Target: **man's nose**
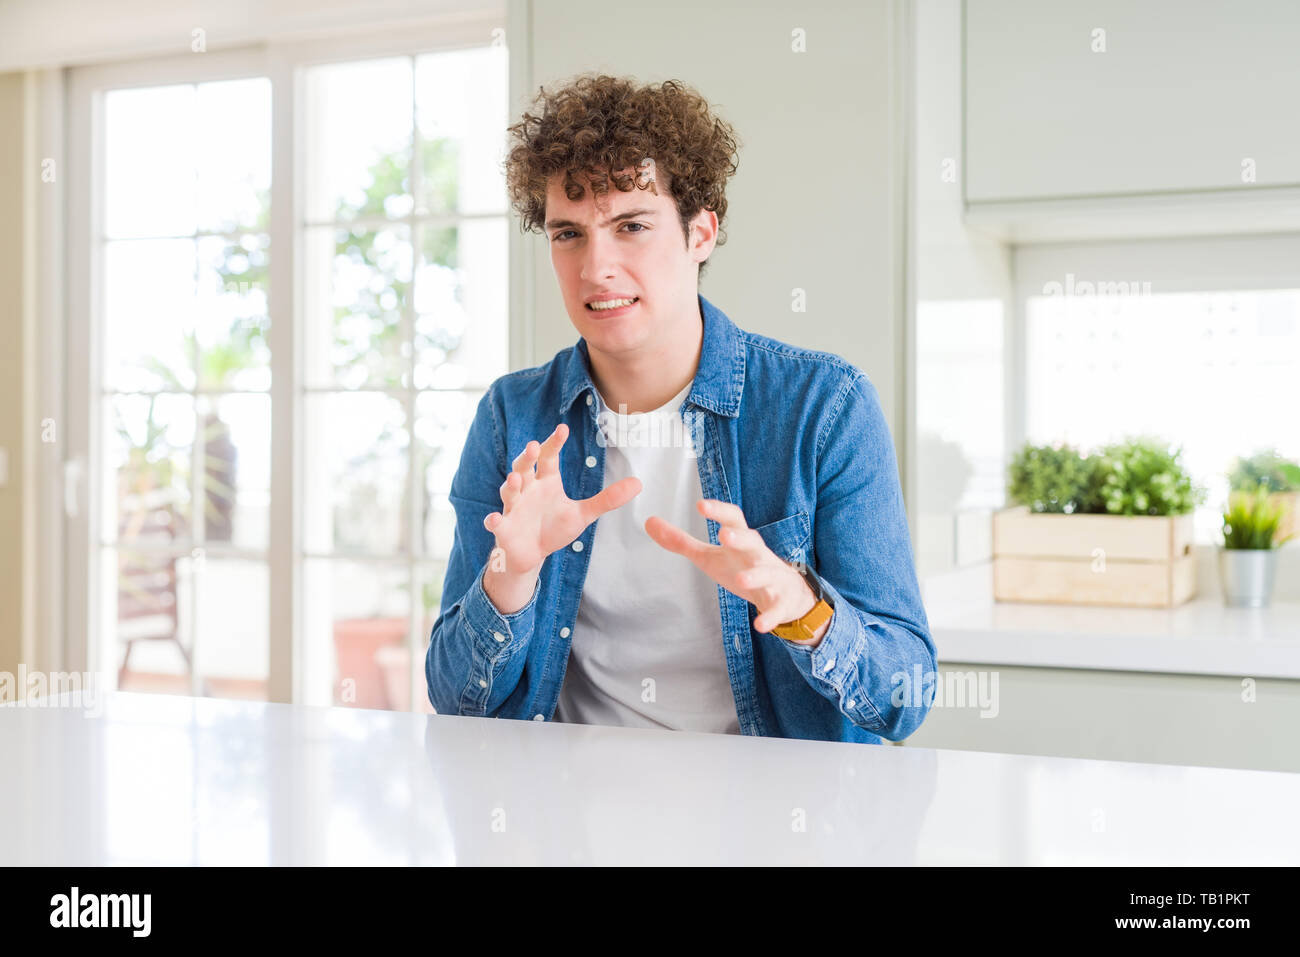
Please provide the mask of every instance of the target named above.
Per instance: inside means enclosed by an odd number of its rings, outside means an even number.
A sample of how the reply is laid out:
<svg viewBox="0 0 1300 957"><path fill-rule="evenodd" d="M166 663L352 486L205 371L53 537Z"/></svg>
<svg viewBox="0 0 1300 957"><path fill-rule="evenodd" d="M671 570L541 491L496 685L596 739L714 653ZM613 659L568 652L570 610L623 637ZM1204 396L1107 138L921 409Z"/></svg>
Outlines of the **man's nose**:
<svg viewBox="0 0 1300 957"><path fill-rule="evenodd" d="M613 274L617 254L613 239L605 235L599 230L593 230L590 234L583 253L581 279L588 281L599 281Z"/></svg>

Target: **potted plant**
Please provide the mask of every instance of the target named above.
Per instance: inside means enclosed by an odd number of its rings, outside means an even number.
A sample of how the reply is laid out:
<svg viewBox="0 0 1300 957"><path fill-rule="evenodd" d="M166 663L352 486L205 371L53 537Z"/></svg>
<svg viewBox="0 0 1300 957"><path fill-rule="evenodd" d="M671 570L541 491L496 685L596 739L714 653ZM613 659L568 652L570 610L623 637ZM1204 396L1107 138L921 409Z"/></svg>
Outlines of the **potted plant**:
<svg viewBox="0 0 1300 957"><path fill-rule="evenodd" d="M1101 488L1105 477L1100 470L1101 458L1094 456L1086 456L1068 444L1033 446L1027 443L1010 464L1008 498L1022 504L1035 514L1052 513L1072 514L1079 513L1097 513L1105 511Z"/></svg>
<svg viewBox="0 0 1300 957"><path fill-rule="evenodd" d="M390 709L386 684L378 656L384 648L397 648L404 651L407 629L406 618L376 614L369 617L335 620L333 630L337 667L335 705L373 709Z"/></svg>
<svg viewBox="0 0 1300 957"><path fill-rule="evenodd" d="M196 358L199 386L214 390L238 390L241 375L267 361L269 320L263 309L254 304L251 315L220 315L221 324L210 318L202 329L187 329L183 334L183 354ZM196 427L202 439L203 461L202 469L204 536L206 542L232 542L238 473L238 450L233 441L229 424L220 416L209 397L201 397L196 405ZM220 296L238 296L250 290L265 290L269 278L266 251L234 241L224 243L212 268L217 285L208 292ZM147 356L140 366L158 379L165 390L179 394L189 391L186 381L190 373L175 369L155 356ZM269 209L269 197L263 196L263 209Z"/></svg>
<svg viewBox="0 0 1300 957"><path fill-rule="evenodd" d="M1098 470L1102 480L1100 492L1106 512L1111 515L1146 516L1190 515L1197 505L1205 501L1207 490L1195 485L1181 463L1181 448L1172 451L1167 444L1153 437L1144 437L1121 442L1101 449Z"/></svg>
<svg viewBox="0 0 1300 957"><path fill-rule="evenodd" d="M1217 549L1225 605L1236 607L1266 608L1272 595L1276 566L1276 549L1295 534L1283 537L1278 534L1279 523L1285 508L1281 502L1272 501L1268 484L1259 484L1254 491L1230 491L1228 509L1223 514L1223 544Z"/></svg>
<svg viewBox="0 0 1300 957"><path fill-rule="evenodd" d="M1067 444L1022 447L1009 466L1008 497L1012 505L995 513L993 522L994 594L998 601L1042 602L1167 607L1186 601L1195 594L1195 559L1192 551L1194 507L1205 499L1206 490L1194 485L1180 461L1181 452L1158 439L1146 436L1125 439L1088 454Z"/></svg>
<svg viewBox="0 0 1300 957"><path fill-rule="evenodd" d="M1257 452L1249 458L1238 457L1229 473L1229 490L1250 492L1262 486L1268 489L1270 501L1283 507L1277 534L1281 540L1288 540L1300 534L1300 463L1282 457L1273 449L1266 449Z"/></svg>
<svg viewBox="0 0 1300 957"><path fill-rule="evenodd" d="M405 647L388 646L378 649L376 659L383 676L389 707L394 710L410 710L410 692L411 656ZM442 584L440 577L438 580L427 580L422 583L421 590L423 608L421 653L416 662L423 662L428 648L428 639L441 602ZM427 714L434 712L426 693L420 696L416 709Z"/></svg>

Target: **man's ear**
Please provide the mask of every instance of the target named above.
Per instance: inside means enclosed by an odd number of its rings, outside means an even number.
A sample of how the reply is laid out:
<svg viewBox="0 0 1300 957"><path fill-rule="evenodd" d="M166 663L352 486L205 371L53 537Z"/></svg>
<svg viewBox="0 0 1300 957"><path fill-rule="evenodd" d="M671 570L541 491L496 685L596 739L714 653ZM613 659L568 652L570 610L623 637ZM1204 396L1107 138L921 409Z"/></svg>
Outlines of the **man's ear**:
<svg viewBox="0 0 1300 957"><path fill-rule="evenodd" d="M709 258L716 243L718 228L717 213L711 210L703 209L692 219L690 226L690 240L688 244L693 260L698 263L702 263Z"/></svg>

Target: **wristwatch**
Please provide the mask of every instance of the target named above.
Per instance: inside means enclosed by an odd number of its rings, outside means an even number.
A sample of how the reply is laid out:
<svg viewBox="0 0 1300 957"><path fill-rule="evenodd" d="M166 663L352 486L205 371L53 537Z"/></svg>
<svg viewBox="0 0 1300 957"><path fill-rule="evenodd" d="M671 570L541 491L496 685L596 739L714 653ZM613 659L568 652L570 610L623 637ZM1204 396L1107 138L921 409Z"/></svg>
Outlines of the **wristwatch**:
<svg viewBox="0 0 1300 957"><path fill-rule="evenodd" d="M833 606L829 603L819 580L806 563L801 570L801 574L808 583L817 600L812 609L797 620L777 625L772 628L772 633L784 639L803 644L812 640L817 630L833 616Z"/></svg>

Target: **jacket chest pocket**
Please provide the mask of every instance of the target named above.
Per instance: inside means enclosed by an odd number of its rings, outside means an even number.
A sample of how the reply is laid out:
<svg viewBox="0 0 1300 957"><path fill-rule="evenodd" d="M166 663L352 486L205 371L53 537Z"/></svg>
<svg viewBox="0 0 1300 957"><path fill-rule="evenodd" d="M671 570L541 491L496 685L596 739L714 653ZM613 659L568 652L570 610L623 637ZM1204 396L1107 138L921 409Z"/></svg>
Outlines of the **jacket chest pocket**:
<svg viewBox="0 0 1300 957"><path fill-rule="evenodd" d="M782 559L793 562L803 562L807 560L806 553L810 535L810 526L807 510L801 510L778 520L755 528L769 549Z"/></svg>

